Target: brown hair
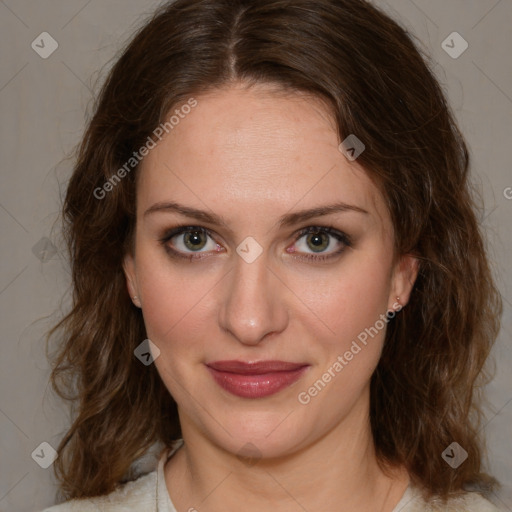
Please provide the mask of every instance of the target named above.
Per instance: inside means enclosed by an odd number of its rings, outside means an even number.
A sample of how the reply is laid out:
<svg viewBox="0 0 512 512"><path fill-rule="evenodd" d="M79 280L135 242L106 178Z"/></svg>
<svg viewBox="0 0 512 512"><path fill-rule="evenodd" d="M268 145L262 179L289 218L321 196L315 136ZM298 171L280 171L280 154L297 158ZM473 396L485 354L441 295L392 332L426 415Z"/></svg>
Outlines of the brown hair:
<svg viewBox="0 0 512 512"><path fill-rule="evenodd" d="M62 440L54 467L65 499L109 494L126 476L132 463L158 440L168 447L181 435L176 406L153 365L145 367L132 353L145 337L144 320L129 298L122 267L123 256L130 248L135 220L135 169L116 182L99 200L96 193L121 168L165 119L170 110L191 97L236 82L277 84L285 90L309 93L325 101L334 115L341 140L354 133L367 147L358 160L383 192L393 221L397 254L414 253L420 260L420 270L408 305L388 326L382 357L371 381L371 425L378 458L381 463L405 465L415 483L420 484L429 496L456 494L466 486L488 481L481 471L482 441L479 434L479 396L484 365L499 328L501 302L491 275L475 213L476 207L468 178L468 152L439 85L405 29L364 0L178 0L162 7L134 38L109 73L81 145L63 208L65 232L72 262L73 302L71 311L49 334L62 330L65 336L54 362L51 383L59 395L75 404L73 423ZM467 461L453 470L440 455L455 440L469 453Z"/></svg>

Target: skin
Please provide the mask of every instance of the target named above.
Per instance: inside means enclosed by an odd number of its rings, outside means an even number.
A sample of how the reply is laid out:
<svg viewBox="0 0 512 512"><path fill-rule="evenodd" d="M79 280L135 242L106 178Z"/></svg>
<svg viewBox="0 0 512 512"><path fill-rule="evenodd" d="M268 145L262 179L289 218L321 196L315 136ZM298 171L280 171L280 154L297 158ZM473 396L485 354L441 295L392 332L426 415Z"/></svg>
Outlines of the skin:
<svg viewBox="0 0 512 512"><path fill-rule="evenodd" d="M309 389L349 348L359 333L371 326L398 301L405 306L418 271L417 260L409 255L394 257L393 227L381 193L356 161L350 163L340 151L335 126L325 106L316 99L295 93L280 94L265 84L249 88L238 84L196 98L199 104L144 158L137 185L137 221L133 254L127 254L124 263L128 291L142 309L148 336L161 352L155 363L162 379L178 406L185 445L165 465L166 486L178 510L234 511L243 508L246 512L322 510L392 510L409 484L409 476L402 467L384 472L377 464L369 421L369 384L383 347L385 327L305 406L298 401L298 394ZM309 363L308 371L293 385L268 398L249 399L233 396L215 384L204 362L233 359L245 361L278 360ZM182 224L210 228L212 236L201 236L203 259L172 258L160 241L169 230ZM365 211L346 210L281 227L278 221L283 215L342 201ZM221 216L225 223L216 225L171 211L146 212L155 204L172 201ZM298 231L309 226L329 226L348 235L352 245L346 246L327 233L320 239L330 244L317 253L309 235L298 236ZM256 260L248 264L235 250L250 235L264 250ZM181 233L165 244L188 255L194 253ZM309 255L331 255L344 246L343 252L324 261L303 259ZM256 447L257 455L249 464L236 455L251 455L247 442Z"/></svg>

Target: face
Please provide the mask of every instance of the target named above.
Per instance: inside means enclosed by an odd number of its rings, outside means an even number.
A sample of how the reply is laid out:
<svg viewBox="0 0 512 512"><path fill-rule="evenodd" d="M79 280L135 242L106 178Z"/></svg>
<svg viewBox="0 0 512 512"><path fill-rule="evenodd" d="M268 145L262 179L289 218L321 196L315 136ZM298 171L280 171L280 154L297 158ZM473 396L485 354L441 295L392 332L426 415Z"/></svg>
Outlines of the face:
<svg viewBox="0 0 512 512"><path fill-rule="evenodd" d="M196 105L144 159L137 183L137 217L134 252L125 257L124 267L130 294L139 298L149 339L161 350L155 362L161 378L178 405L183 432L195 432L236 454L247 442L256 445L264 457L290 454L351 422L351 418L366 418L369 401L369 381L381 354L388 310L406 303L417 271L413 257L393 258L393 228L382 196L356 161L348 161L340 150L335 127L325 106L310 97L278 94L264 86L248 88L233 87L198 97Z"/></svg>

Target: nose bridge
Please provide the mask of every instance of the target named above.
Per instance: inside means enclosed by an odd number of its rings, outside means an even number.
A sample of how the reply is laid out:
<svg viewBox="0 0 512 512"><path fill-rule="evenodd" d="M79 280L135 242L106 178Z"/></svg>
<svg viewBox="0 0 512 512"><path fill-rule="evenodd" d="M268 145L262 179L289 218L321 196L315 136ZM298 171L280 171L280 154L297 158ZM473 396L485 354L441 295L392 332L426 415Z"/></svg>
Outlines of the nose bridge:
<svg viewBox="0 0 512 512"><path fill-rule="evenodd" d="M219 320L222 327L236 337L241 343L253 345L257 344L263 340L267 334L283 330L286 326L287 318L285 306L281 298L280 289L282 285L270 269L264 253L253 261L249 263L237 255L234 262L234 268L227 283Z"/></svg>

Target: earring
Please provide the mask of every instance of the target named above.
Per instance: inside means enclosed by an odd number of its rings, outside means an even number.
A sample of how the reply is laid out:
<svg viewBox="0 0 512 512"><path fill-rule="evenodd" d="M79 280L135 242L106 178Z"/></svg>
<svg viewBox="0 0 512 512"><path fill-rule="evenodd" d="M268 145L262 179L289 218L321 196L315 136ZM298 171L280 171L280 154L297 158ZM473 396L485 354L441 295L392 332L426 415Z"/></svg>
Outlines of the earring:
<svg viewBox="0 0 512 512"><path fill-rule="evenodd" d="M391 315L388 317L390 318L394 317L397 312L401 310L403 306L402 305L400 302L400 297L396 297L396 300L390 310L388 310L387 315ZM397 305L398 303L398 307Z"/></svg>

